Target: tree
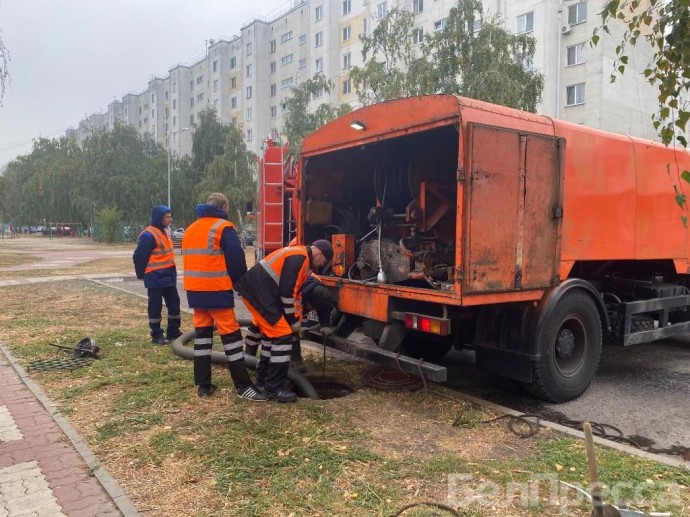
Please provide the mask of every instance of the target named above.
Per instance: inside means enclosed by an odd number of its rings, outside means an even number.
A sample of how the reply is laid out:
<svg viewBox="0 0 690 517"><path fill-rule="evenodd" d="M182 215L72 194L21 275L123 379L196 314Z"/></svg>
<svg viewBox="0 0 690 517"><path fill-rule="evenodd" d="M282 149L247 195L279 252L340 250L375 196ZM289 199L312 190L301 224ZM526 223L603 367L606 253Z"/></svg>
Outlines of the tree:
<svg viewBox="0 0 690 517"><path fill-rule="evenodd" d="M610 80L615 82L617 74L623 74L628 67L630 46L635 46L641 38L652 46L653 57L643 73L645 77L658 91L659 111L652 116L653 124L658 131L661 142L666 145L678 144L687 149L688 143L685 133L690 115L690 106L687 101L690 88L690 3L686 0L647 0L643 3L639 0L609 0L602 13L602 26L594 32L592 43L596 45L600 39L600 29L610 35L613 22L620 21L625 27L621 42L616 48L616 58ZM680 184L674 185L676 202L684 211L688 209L686 196ZM679 171L679 177L690 184L690 171ZM687 225L687 215L682 215L683 224ZM667 164L667 171L670 175L671 164Z"/></svg>
<svg viewBox="0 0 690 517"><path fill-rule="evenodd" d="M203 173L213 161L215 157L223 154L226 137L228 130L227 126L223 125L219 119L216 110L209 106L199 113L198 123L194 131L192 139L192 166Z"/></svg>
<svg viewBox="0 0 690 517"><path fill-rule="evenodd" d="M602 30L610 35L612 23L617 20L626 25L621 43L616 48L617 59L610 80L615 82L616 74L625 73L629 60L628 54L630 46L635 46L641 38L650 44L654 52L651 61L643 72L648 81L657 87L660 106L659 112L653 116L654 127L658 130L662 142L667 145L675 142L687 148L688 142L684 134L690 115L688 104L688 93L690 89L690 3L686 0L648 0L644 3L639 0L609 0L602 13ZM593 35L592 42L596 45L600 38L598 28ZM685 179L690 182L690 174Z"/></svg>
<svg viewBox="0 0 690 517"><path fill-rule="evenodd" d="M433 90L433 86L424 80L429 74L431 66L425 58L417 53L412 45L414 15L403 9L393 8L379 23L370 36L362 38L363 45L362 54L364 62L363 67L353 67L350 71L350 77L354 84L360 103L366 105L391 99L428 93Z"/></svg>
<svg viewBox="0 0 690 517"><path fill-rule="evenodd" d="M517 35L507 32L494 20L484 20L482 3L478 0L459 0L450 11L444 27L427 40L425 51L433 63L431 82L436 92L462 95L535 113L540 101L544 82L543 75L524 64L532 62L536 47L535 39L527 35Z"/></svg>
<svg viewBox="0 0 690 517"><path fill-rule="evenodd" d="M247 149L243 137L242 130L235 126L228 126L223 154L215 158L208 168L207 173L200 184L194 189L195 197L201 202L205 202L208 195L214 192L221 192L227 195L230 205L229 210L230 218L236 222L239 228L243 227L247 203L254 200L256 196L256 171L257 159L256 155Z"/></svg>
<svg viewBox="0 0 690 517"><path fill-rule="evenodd" d="M354 67L351 73L360 101L364 104L405 96L440 93L461 95L534 112L540 100L543 87L543 75L524 65L532 61L536 46L535 40L530 36L509 34L496 21L484 19L482 3L478 0L458 0L456 5L450 9L444 28L425 38L418 51L412 45L413 38L419 39L419 33L413 33L413 16L407 11L392 9L369 36L364 38L363 56L365 63L362 68Z"/></svg>
<svg viewBox="0 0 690 517"><path fill-rule="evenodd" d="M284 101L288 111L285 117L285 131L290 147L290 154L295 157L300 154L303 140L310 133L331 120L351 110L349 104L342 104L338 107L325 103L320 104L315 111L309 112L309 103L313 98L317 98L324 94L328 94L332 91L333 85L331 81L327 80L320 74L290 89L291 96Z"/></svg>

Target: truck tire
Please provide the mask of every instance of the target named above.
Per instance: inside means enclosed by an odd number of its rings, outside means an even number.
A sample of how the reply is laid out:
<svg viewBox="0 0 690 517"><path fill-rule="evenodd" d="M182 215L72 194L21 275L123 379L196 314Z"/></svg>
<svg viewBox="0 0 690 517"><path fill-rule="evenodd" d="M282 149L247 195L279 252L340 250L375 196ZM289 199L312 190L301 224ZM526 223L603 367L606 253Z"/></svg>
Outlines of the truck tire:
<svg viewBox="0 0 690 517"><path fill-rule="evenodd" d="M621 345L623 341L622 321L618 313L615 313L609 317L612 331L605 334L605 343L612 345ZM633 333L651 330L655 330L655 322L653 318L649 316L636 314L631 316L631 325L630 332ZM669 320L673 321L671 316Z"/></svg>
<svg viewBox="0 0 690 517"><path fill-rule="evenodd" d="M535 337L538 341L538 345L541 355L539 359L532 361L532 383L521 383L529 393L537 397L555 402L564 402L577 398L588 388L594 377L599 364L602 348L602 329L600 316L593 300L583 289L573 289L563 295L541 328L537 329Z"/></svg>

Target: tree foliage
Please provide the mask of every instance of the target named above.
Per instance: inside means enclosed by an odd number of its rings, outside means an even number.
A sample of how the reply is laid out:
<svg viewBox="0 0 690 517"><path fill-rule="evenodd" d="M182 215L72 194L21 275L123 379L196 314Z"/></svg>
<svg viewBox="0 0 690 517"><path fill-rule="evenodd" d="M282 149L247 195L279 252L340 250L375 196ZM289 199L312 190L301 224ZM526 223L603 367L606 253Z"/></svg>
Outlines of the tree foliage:
<svg viewBox="0 0 690 517"><path fill-rule="evenodd" d="M451 8L443 28L432 35L426 35L418 50L413 45L413 15L406 10L392 9L369 36L363 38L364 67L354 67L350 74L358 93L359 100L364 104L400 97L426 94L443 93L461 95L534 112L541 99L544 79L541 73L523 66L533 59L536 43L532 37L525 35L515 35L506 31L494 20L484 19L482 3L478 0L458 0L455 6Z"/></svg>
<svg viewBox="0 0 690 517"><path fill-rule="evenodd" d="M306 135L307 135L331 120L351 110L349 104L342 104L337 107L327 103L322 103L313 111L309 110L310 101L332 91L333 84L318 73L312 78L290 89L291 96L285 100L287 111L284 121L285 132L290 146L290 154L297 157L301 151L302 143Z"/></svg>
<svg viewBox="0 0 690 517"><path fill-rule="evenodd" d="M657 88L660 107L659 112L653 116L653 124L658 131L662 142L667 145L675 142L686 148L688 144L685 133L690 115L690 108L688 104L688 93L690 89L690 3L686 0L609 0L603 10L601 29L609 35L613 23L617 20L626 25L621 43L616 48L617 59L610 81L615 81L616 75L624 73L628 65L630 46L635 46L641 38L649 43L654 51L651 61L643 72L648 81ZM591 39L596 45L600 38L598 28Z"/></svg>
<svg viewBox="0 0 690 517"><path fill-rule="evenodd" d="M208 107L199 113L198 118L198 123L194 131L192 139L192 165L199 171L205 171L213 161L215 157L223 154L228 127L222 124L218 117L215 109Z"/></svg>
<svg viewBox="0 0 690 517"><path fill-rule="evenodd" d="M242 130L234 126L228 126L223 153L216 157L210 165L207 173L201 182L195 189L195 195L199 202L204 202L210 193L221 192L227 195L230 205L229 212L230 218L239 228L243 226L246 215L246 204L256 198L257 156L247 149L243 137Z"/></svg>
<svg viewBox="0 0 690 517"><path fill-rule="evenodd" d="M678 144L687 149L688 145L686 133L690 116L690 106L688 102L688 95L690 88L690 1L682 0L610 0L602 11L602 26L595 31L591 41L596 45L600 39L600 29L609 34L614 23L622 22L625 27L621 42L616 48L616 60L611 76L611 82L615 81L618 74L623 74L628 67L630 46L634 46L640 41L645 41L652 46L653 53L652 58L643 73L648 82L658 89L659 111L652 116L653 124L658 131L661 142L668 146ZM688 211L687 198L680 184L674 185L676 203L684 210ZM679 171L678 178L690 184L690 171ZM684 213L682 220L687 226L687 217Z"/></svg>

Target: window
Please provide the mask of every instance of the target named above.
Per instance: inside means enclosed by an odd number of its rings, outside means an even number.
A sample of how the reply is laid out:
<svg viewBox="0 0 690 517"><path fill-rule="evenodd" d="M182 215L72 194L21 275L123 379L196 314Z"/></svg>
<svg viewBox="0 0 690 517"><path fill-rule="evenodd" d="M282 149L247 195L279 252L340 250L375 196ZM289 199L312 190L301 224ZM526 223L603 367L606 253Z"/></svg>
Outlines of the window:
<svg viewBox="0 0 690 517"><path fill-rule="evenodd" d="M190 98L190 107L192 107L193 108L195 104L195 100L192 96L192 98Z"/></svg>
<svg viewBox="0 0 690 517"><path fill-rule="evenodd" d="M528 55L530 54L526 54L522 56L522 61L523 69L526 71L532 71L533 67L532 56Z"/></svg>
<svg viewBox="0 0 690 517"><path fill-rule="evenodd" d="M194 115L192 115L194 114L190 115L190 122L188 123L191 125L189 126L194 125Z"/></svg>
<svg viewBox="0 0 690 517"><path fill-rule="evenodd" d="M304 35L300 35L298 41L300 46L306 43L306 34L302 34Z"/></svg>
<svg viewBox="0 0 690 517"><path fill-rule="evenodd" d="M271 62L270 65L270 72L271 74L275 74L276 72L276 62Z"/></svg>
<svg viewBox="0 0 690 517"><path fill-rule="evenodd" d="M286 111L288 110L288 106L287 102L283 101L281 104L281 109L282 111Z"/></svg>
<svg viewBox="0 0 690 517"><path fill-rule="evenodd" d="M293 32L292 31L288 31L290 32L284 33L281 37L281 43L284 43L292 39Z"/></svg>
<svg viewBox="0 0 690 517"><path fill-rule="evenodd" d="M318 73L319 73L323 71L323 59L321 58L317 58L315 62L315 72Z"/></svg>
<svg viewBox="0 0 690 517"><path fill-rule="evenodd" d="M230 69L235 69L236 67L236 57L232 57L230 60Z"/></svg>
<svg viewBox="0 0 690 517"><path fill-rule="evenodd" d="M584 59L585 43L580 43L575 45L567 47L567 65L569 66L576 65L584 63Z"/></svg>
<svg viewBox="0 0 690 517"><path fill-rule="evenodd" d="M252 77L252 73L253 71L251 63L246 66L246 77L248 78Z"/></svg>
<svg viewBox="0 0 690 517"><path fill-rule="evenodd" d="M476 33L480 31L482 24L482 20L480 19L478 19L473 22L473 33Z"/></svg>
<svg viewBox="0 0 690 517"><path fill-rule="evenodd" d="M281 86L282 88L286 88L292 86L293 84L293 77L288 77L290 78L283 79L281 82Z"/></svg>
<svg viewBox="0 0 690 517"><path fill-rule="evenodd" d="M351 0L343 0L342 5L342 14L345 15L350 13L351 11Z"/></svg>
<svg viewBox="0 0 690 517"><path fill-rule="evenodd" d="M202 75L196 78L196 84L201 84L203 82L204 78L204 76Z"/></svg>
<svg viewBox="0 0 690 517"><path fill-rule="evenodd" d="M176 109L177 107L177 100L175 99L173 99L173 101L172 105L173 109Z"/></svg>
<svg viewBox="0 0 690 517"><path fill-rule="evenodd" d="M277 93L277 85L275 84L271 84L270 87L270 95L271 97L275 97Z"/></svg>
<svg viewBox="0 0 690 517"><path fill-rule="evenodd" d="M218 68L218 60L214 60L212 66L213 72L216 73Z"/></svg>
<svg viewBox="0 0 690 517"><path fill-rule="evenodd" d="M152 109L151 112L151 118L155 118L155 109Z"/></svg>
<svg viewBox="0 0 690 517"><path fill-rule="evenodd" d="M245 119L247 120L251 120L252 118L252 108L250 107L246 109L246 114Z"/></svg>
<svg viewBox="0 0 690 517"><path fill-rule="evenodd" d="M315 11L315 20L318 21L322 19L323 17L323 5L318 5L320 6L316 6Z"/></svg>
<svg viewBox="0 0 690 517"><path fill-rule="evenodd" d="M169 93L167 90L165 93L165 100L168 101L169 99Z"/></svg>
<svg viewBox="0 0 690 517"><path fill-rule="evenodd" d="M517 28L516 30L517 34L521 34L531 32L533 31L534 21L534 15L533 11L528 13L524 14L517 17Z"/></svg>
<svg viewBox="0 0 690 517"><path fill-rule="evenodd" d="M269 42L269 52L272 53L276 52L276 40L274 39Z"/></svg>
<svg viewBox="0 0 690 517"><path fill-rule="evenodd" d="M247 129L246 132L246 139L248 142L252 141L253 137L253 133L252 129Z"/></svg>
<svg viewBox="0 0 690 517"><path fill-rule="evenodd" d="M288 54L290 55L285 56L281 59L281 63L282 65L286 65L292 62L293 60L293 54Z"/></svg>
<svg viewBox="0 0 690 517"><path fill-rule="evenodd" d="M321 31L315 34L315 46L318 47L322 45L323 43L323 32Z"/></svg>
<svg viewBox="0 0 690 517"><path fill-rule="evenodd" d="M246 89L246 97L247 99L251 99L252 97L252 86L247 86Z"/></svg>
<svg viewBox="0 0 690 517"><path fill-rule="evenodd" d="M270 117L272 118L276 118L277 116L277 107L275 106L271 106L270 109Z"/></svg>
<svg viewBox="0 0 690 517"><path fill-rule="evenodd" d="M231 124L234 126L238 125L237 124L237 118L235 117L234 116L231 120Z"/></svg>
<svg viewBox="0 0 690 517"><path fill-rule="evenodd" d="M139 115L141 115L143 110L142 109L141 105L139 108Z"/></svg>
<svg viewBox="0 0 690 517"><path fill-rule="evenodd" d="M252 43L250 42L251 43L247 43L246 48L246 55L249 56L252 54Z"/></svg>
<svg viewBox="0 0 690 517"><path fill-rule="evenodd" d="M299 68L305 68L307 64L307 59L305 58L301 59L300 58L299 64Z"/></svg>
<svg viewBox="0 0 690 517"><path fill-rule="evenodd" d="M231 109L236 109L237 107L237 97L232 97L231 100Z"/></svg>
<svg viewBox="0 0 690 517"><path fill-rule="evenodd" d="M194 88L194 81L192 81L194 80L190 81L190 88L193 92Z"/></svg>
<svg viewBox="0 0 690 517"><path fill-rule="evenodd" d="M423 28L418 28L413 30L412 36L412 40L413 44L421 44L423 41Z"/></svg>
<svg viewBox="0 0 690 517"><path fill-rule="evenodd" d="M144 118L144 123L147 124L148 124L149 119L148 118Z"/></svg>
<svg viewBox="0 0 690 517"><path fill-rule="evenodd" d="M218 99L215 99L213 103L214 108L217 112L218 106Z"/></svg>
<svg viewBox="0 0 690 517"><path fill-rule="evenodd" d="M154 103L155 101L155 93L151 93L151 102Z"/></svg>
<svg viewBox="0 0 690 517"><path fill-rule="evenodd" d="M156 125L154 124L152 124L152 133L154 133L155 135L156 131Z"/></svg>
<svg viewBox="0 0 690 517"><path fill-rule="evenodd" d="M214 80L213 87L213 91L216 92L218 91L218 80Z"/></svg>
<svg viewBox="0 0 690 517"><path fill-rule="evenodd" d="M387 12L387 2L382 2L376 5L376 20L380 20L384 18L386 16Z"/></svg>
<svg viewBox="0 0 690 517"><path fill-rule="evenodd" d="M412 4L412 8L413 14L419 14L419 13L423 12L423 0L413 0Z"/></svg>
<svg viewBox="0 0 690 517"><path fill-rule="evenodd" d="M351 65L351 53L347 52L349 53L344 54L343 57L343 69L349 69Z"/></svg>
<svg viewBox="0 0 690 517"><path fill-rule="evenodd" d="M351 37L351 26L347 26L343 28L342 35L342 40L345 41L349 40Z"/></svg>
<svg viewBox="0 0 690 517"><path fill-rule="evenodd" d="M434 31L439 31L444 29L447 21L447 18L443 18L445 19L438 20L434 22Z"/></svg>
<svg viewBox="0 0 690 517"><path fill-rule="evenodd" d="M586 21L587 15L587 2L582 2L568 7L568 24L573 25L583 23Z"/></svg>
<svg viewBox="0 0 690 517"><path fill-rule="evenodd" d="M236 87L236 77L232 77L231 80L231 89L237 88Z"/></svg>
<svg viewBox="0 0 690 517"><path fill-rule="evenodd" d="M166 121L165 126L165 132L166 134L169 130L169 125Z"/></svg>
<svg viewBox="0 0 690 517"><path fill-rule="evenodd" d="M172 84L172 92L175 93L176 93L177 89L177 84L178 83L174 82Z"/></svg>
<svg viewBox="0 0 690 517"><path fill-rule="evenodd" d="M585 100L585 83L580 83L566 87L566 106L572 106L582 104L584 104Z"/></svg>
<svg viewBox="0 0 690 517"><path fill-rule="evenodd" d="M319 88L314 94L314 98L319 98L323 97L324 93L324 89L323 88Z"/></svg>
<svg viewBox="0 0 690 517"><path fill-rule="evenodd" d="M349 94L351 91L351 81L352 80L348 79L342 83L342 93L345 94Z"/></svg>
<svg viewBox="0 0 690 517"><path fill-rule="evenodd" d="M176 127L177 123L177 118L175 115L173 118L173 127Z"/></svg>
<svg viewBox="0 0 690 517"><path fill-rule="evenodd" d="M203 101L204 97L205 96L203 92L197 95L197 100L198 102Z"/></svg>

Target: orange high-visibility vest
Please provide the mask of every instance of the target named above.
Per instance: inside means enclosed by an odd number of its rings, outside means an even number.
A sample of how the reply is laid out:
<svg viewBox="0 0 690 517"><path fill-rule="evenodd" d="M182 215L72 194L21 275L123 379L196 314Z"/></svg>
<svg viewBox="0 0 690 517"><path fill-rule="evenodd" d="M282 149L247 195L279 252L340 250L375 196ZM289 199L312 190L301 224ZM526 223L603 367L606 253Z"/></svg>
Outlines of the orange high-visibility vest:
<svg viewBox="0 0 690 517"><path fill-rule="evenodd" d="M160 231L161 230L153 226L149 226L143 230L149 232L154 238L156 244L150 255L145 272L145 274L158 270L175 266L173 242L169 235Z"/></svg>
<svg viewBox="0 0 690 517"><path fill-rule="evenodd" d="M184 289L192 291L224 291L232 289L232 281L227 271L223 250L220 243L224 228L235 228L232 223L224 219L213 217L202 217L193 223L185 232L182 243L182 250L184 269Z"/></svg>
<svg viewBox="0 0 690 517"><path fill-rule="evenodd" d="M273 252L259 262L260 264L273 280L279 285L285 259L290 256L297 255L301 255L305 257L304 262L295 280L292 297L280 297L285 307L285 314L293 313L300 319L302 311L301 300L301 290L309 275L310 265L309 257L305 246L295 246L280 249ZM292 305L291 309L286 307Z"/></svg>

